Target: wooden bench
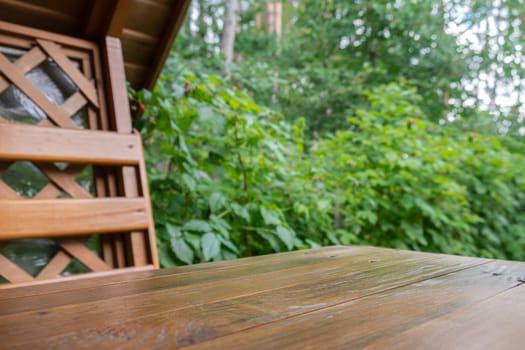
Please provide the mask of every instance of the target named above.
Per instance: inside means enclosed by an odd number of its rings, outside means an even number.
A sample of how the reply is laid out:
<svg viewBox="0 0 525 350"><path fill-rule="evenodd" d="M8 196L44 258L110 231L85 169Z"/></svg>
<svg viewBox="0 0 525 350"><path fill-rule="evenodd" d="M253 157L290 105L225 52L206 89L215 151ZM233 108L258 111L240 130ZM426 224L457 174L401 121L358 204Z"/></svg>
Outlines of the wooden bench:
<svg viewBox="0 0 525 350"><path fill-rule="evenodd" d="M130 110L127 95L122 53L118 39L105 36L103 46L92 42L0 21L0 157L0 277L12 284L38 283L63 278L71 273L70 264L79 263L83 270L99 274L159 268L159 264L141 140L140 135L132 131ZM14 241L43 239L56 246L56 250L39 271L31 274L3 253ZM21 162L47 180L45 186L35 189L33 196L24 195L2 180L2 175ZM81 185L76 178L87 168L92 169L89 181L93 188L92 192ZM87 247L88 240L96 234L98 239L98 247ZM32 175L19 171L16 176ZM10 287L3 282L0 288ZM101 58L100 45L104 54Z"/></svg>

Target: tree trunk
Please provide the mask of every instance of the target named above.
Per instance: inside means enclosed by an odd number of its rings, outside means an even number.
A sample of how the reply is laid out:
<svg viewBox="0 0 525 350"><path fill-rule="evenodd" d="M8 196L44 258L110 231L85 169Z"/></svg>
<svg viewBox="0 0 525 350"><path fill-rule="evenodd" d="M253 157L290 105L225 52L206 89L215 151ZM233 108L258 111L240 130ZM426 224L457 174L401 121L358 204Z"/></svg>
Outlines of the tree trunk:
<svg viewBox="0 0 525 350"><path fill-rule="evenodd" d="M234 47L236 31L237 23L237 18L239 10L239 5L238 0L228 0L226 7L226 16L225 18L221 41L221 51L224 55L226 59L227 66L233 62L234 54ZM228 74L229 76L229 68L227 68Z"/></svg>
<svg viewBox="0 0 525 350"><path fill-rule="evenodd" d="M204 40L206 35L207 26L204 20L205 16L205 6L203 2L203 0L198 0L197 3L198 14L197 23L198 37L202 40Z"/></svg>
<svg viewBox="0 0 525 350"><path fill-rule="evenodd" d="M268 35L274 34L278 37L280 37L282 33L282 3L280 2L267 1L265 4L266 31Z"/></svg>

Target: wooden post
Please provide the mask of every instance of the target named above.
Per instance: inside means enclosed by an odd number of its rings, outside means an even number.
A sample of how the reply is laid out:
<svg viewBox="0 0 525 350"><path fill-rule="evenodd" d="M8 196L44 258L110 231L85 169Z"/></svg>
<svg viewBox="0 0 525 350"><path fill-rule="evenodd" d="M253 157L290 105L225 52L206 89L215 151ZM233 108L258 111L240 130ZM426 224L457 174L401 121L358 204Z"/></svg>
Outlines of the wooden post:
<svg viewBox="0 0 525 350"><path fill-rule="evenodd" d="M106 71L109 108L114 130L123 133L132 133L132 123L127 92L123 58L121 44L118 38L110 37L106 37L104 43L104 66ZM129 234L129 238L126 243L131 253L129 257L133 266L141 266L153 263L154 266L159 267L158 258L156 251L156 241L152 223L150 222L149 236L142 232L133 232ZM140 195L139 190L141 188L143 194L148 193L144 187L147 183L142 186L138 180L139 176L135 167L123 167L119 175L121 179L122 187L121 189L125 197L136 197ZM148 239L151 246L151 250L148 249Z"/></svg>

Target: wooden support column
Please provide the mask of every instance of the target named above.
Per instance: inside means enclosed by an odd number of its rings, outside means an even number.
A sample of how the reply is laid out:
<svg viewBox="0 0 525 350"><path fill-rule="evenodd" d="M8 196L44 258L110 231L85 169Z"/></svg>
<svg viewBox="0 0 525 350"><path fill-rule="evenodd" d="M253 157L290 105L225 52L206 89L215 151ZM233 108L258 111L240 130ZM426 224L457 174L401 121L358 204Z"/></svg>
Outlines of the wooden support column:
<svg viewBox="0 0 525 350"><path fill-rule="evenodd" d="M104 66L106 70L107 86L110 116L112 121L114 130L123 133L132 133L132 122L129 105L121 44L118 38L110 37L106 37L104 41ZM158 259L156 252L156 242L151 215L151 210L149 210L149 235L144 232L134 232L130 233L126 243L131 253L129 257L131 265L136 266L140 266L151 264L157 267L159 266ZM135 167L128 166L122 168L118 175L121 177L122 191L125 197L136 197L140 195L148 195L147 182L141 184L139 180L139 175ZM148 240L151 247L151 249L148 249Z"/></svg>

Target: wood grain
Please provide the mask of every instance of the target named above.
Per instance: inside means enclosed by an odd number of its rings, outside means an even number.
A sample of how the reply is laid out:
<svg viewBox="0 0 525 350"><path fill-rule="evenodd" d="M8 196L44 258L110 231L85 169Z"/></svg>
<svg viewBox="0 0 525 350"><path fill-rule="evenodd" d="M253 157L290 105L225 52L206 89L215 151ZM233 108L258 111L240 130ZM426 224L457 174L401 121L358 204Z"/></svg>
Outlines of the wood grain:
<svg viewBox="0 0 525 350"><path fill-rule="evenodd" d="M15 283L29 282L33 280L33 277L27 273L27 272L16 265L9 260L4 255L0 254L0 275L10 282Z"/></svg>
<svg viewBox="0 0 525 350"><path fill-rule="evenodd" d="M367 349L407 349L411 348L440 349L498 349L519 350L524 349L523 338L525 307L525 287L520 285L488 298L479 303L456 311L431 320L378 343L371 344Z"/></svg>
<svg viewBox="0 0 525 350"><path fill-rule="evenodd" d="M66 199L44 200L6 200L0 199L0 238L5 240L27 238L52 237L100 233L122 232L128 230L145 229L148 223L144 200L140 198L102 198L98 199ZM98 219L93 220L94 216Z"/></svg>
<svg viewBox="0 0 525 350"><path fill-rule="evenodd" d="M200 349L412 349L521 348L519 341L525 314L524 263L490 260L366 247L329 247L311 251L296 252L164 270L138 272L0 291L0 345L8 349L85 348L112 349L130 348L173 349L177 348Z"/></svg>
<svg viewBox="0 0 525 350"><path fill-rule="evenodd" d="M61 336L61 343L66 344L66 340L75 339L79 329L87 330L80 337L88 336L92 333L105 333L108 337L101 337L102 341L115 338L117 334L132 334L137 332L137 328L132 327L125 332L121 325L134 319L147 319L143 325L155 331L160 323L176 320L172 317L185 314L189 308L197 307L204 311L209 305L235 299L242 296L259 295L264 292L268 292L268 296L281 293L296 301L307 294L316 283L327 288L317 289L324 292L326 300L308 301L314 309L326 307L344 300L360 297L372 293L447 273L480 263L472 259L459 259L449 262L431 263L425 255L408 258L404 255L391 254L376 256L380 261L370 263L370 257L363 255L334 262L330 261L313 266L289 268L279 273L272 271L210 282L198 283L177 287L176 281L171 281L171 288L148 291L116 298L108 298L110 294L101 300L76 304L73 309L70 304L9 317L9 324L1 324L3 330L9 334L24 334L32 326L27 321L36 317L43 323L53 326ZM246 314L257 312L258 308L256 303L253 308L246 310L239 309L238 319L231 322L246 326ZM32 339L42 342L48 335L45 329L39 330L31 329ZM345 274L349 280L353 274L358 274L354 281L360 281L354 290L348 291L353 279L337 288ZM301 314L310 308L288 308L289 312ZM74 324L65 321L79 314L83 315L82 319L76 319ZM231 310L224 307L220 308L226 315L235 313L235 308ZM268 297L266 312L273 307L272 297ZM11 346L16 345L0 337L0 343ZM101 326L105 331L91 329L93 324ZM379 269L376 264L382 265L381 273L375 274L371 271ZM299 288L300 293L289 293L289 288ZM378 275L384 279L384 283L377 285ZM76 348L82 344L80 341L78 345L68 344ZM421 270L416 266L429 267ZM112 318L106 318L106 314L111 314ZM270 320L261 319L262 324ZM207 322L202 319L195 322ZM70 338L67 333L72 333Z"/></svg>
<svg viewBox="0 0 525 350"><path fill-rule="evenodd" d="M54 285L19 288L15 290L0 290L0 315L48 307L55 307L63 305L95 301L112 297L118 297L162 290L177 287L193 286L199 284L214 284L224 280L245 278L245 277L297 268L307 268L321 264L321 267L341 261L355 260L356 263L371 256L375 259L381 258L381 254L373 252L369 249L352 249L337 247L333 249L318 249L306 252L286 253L214 263L201 264L161 270L153 274L150 271L132 276L124 275L97 280L97 286L91 281L75 282L63 284L59 286ZM25 297L26 302L17 304L13 303L11 299L17 299ZM101 295L99 291L102 285L108 286ZM406 255L398 254L400 259ZM288 258L293 256L293 262ZM58 299L56 293L61 293Z"/></svg>
<svg viewBox="0 0 525 350"><path fill-rule="evenodd" d="M99 131L72 130L8 123L0 123L0 159L11 160L26 160L56 162L64 162L109 165L137 165L142 157L141 142L138 135Z"/></svg>
<svg viewBox="0 0 525 350"><path fill-rule="evenodd" d="M452 312L470 308L474 305L492 296L514 287L517 283L517 278L525 272L525 265L521 263L513 263L503 276L486 273L487 269L500 270L501 262L494 265L474 267L453 273L435 277L427 280L388 290L344 303L280 321L262 325L251 329L190 347L188 349L225 349L229 348L244 349L273 349L277 348L296 349L316 349L320 348L339 349L360 349L424 323ZM399 347L419 349L428 347L408 347ZM446 342L446 335L439 341ZM378 348L391 348L387 346Z"/></svg>
<svg viewBox="0 0 525 350"><path fill-rule="evenodd" d="M333 246L320 249L293 252L238 259L234 260L177 267L176 270L164 269L154 272L148 271L131 275L126 274L115 276L109 276L97 279L97 284L93 286L93 281L88 280L69 282L64 282L59 285L55 284L19 287L15 289L0 289L0 315L8 309L8 305L15 305L7 300L30 297L37 297L39 301L46 294L53 296L58 292L76 295L91 295L91 289L98 289L102 286L115 285L119 292L126 291L126 295L136 293L145 289L136 281L142 281L150 285L157 285L158 280L170 279L175 272L179 276L191 276L189 278L177 281L177 285L184 285L206 281L214 281L225 278L229 278L233 275L239 277L247 274L280 270L297 266L309 265L334 259L337 260L349 256L374 254L375 248L361 247L357 249L350 247ZM29 307L24 310L27 310L37 306L21 302L17 307ZM137 291L134 286L139 287Z"/></svg>
<svg viewBox="0 0 525 350"><path fill-rule="evenodd" d="M147 186L147 178L140 180L137 169L129 167L125 167L120 170L118 175L122 186L124 196L129 197L134 197L138 195L144 196L147 202L149 223L147 232L131 232L126 235L126 240L125 244L127 248L129 260L133 266L139 266L151 263L155 266L159 267L158 255L157 252L154 226L152 220L149 193ZM128 133L132 132L132 122L127 92L123 58L120 40L117 38L107 36L105 39L104 51L105 67L108 79L109 104L110 116L116 131L123 133Z"/></svg>

